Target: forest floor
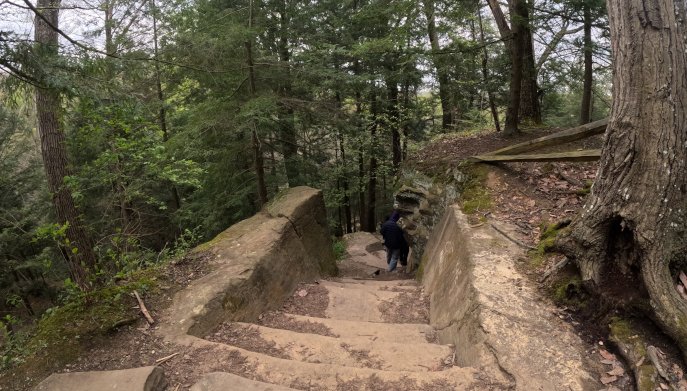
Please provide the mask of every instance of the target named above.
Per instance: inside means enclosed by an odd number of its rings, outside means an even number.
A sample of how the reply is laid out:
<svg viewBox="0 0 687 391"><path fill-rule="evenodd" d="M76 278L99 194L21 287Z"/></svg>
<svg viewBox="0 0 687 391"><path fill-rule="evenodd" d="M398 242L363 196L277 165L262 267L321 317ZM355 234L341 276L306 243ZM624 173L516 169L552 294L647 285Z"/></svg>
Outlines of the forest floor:
<svg viewBox="0 0 687 391"><path fill-rule="evenodd" d="M546 228L560 221L572 219L583 206L590 187L596 176L599 162L511 163L464 165L468 157L482 154L563 130L559 128L538 129L533 128L511 138L503 137L500 133L490 132L464 137L448 137L434 141L411 158L434 173L463 168L481 178L481 185L488 196L479 196L482 204L471 208L463 208L464 212L471 213L468 220L473 224L507 222L518 228L515 236L526 244L538 248L519 261L519 271L526 276L529 284L538 288L544 298L556 306L557 315L573 326L580 337L587 343L586 358L591 369L595 370L608 391L635 390L637 386L629 363L623 361L616 345L609 337L611 331L609 325L616 316L621 316L636 334L632 338L643 337L646 346L652 345L660 350L664 368L677 381L682 381L686 368L677 345L649 320L630 311L625 312L620 304L604 308L607 303L601 303L588 295L582 286L577 268L570 263L541 283L542 277L565 257L553 249L553 238L557 232ZM600 149L603 143L603 134L574 142L538 150L537 153L545 153ZM617 272L605 281L604 293L618 297L628 293L618 291L627 286L619 281L626 277Z"/></svg>

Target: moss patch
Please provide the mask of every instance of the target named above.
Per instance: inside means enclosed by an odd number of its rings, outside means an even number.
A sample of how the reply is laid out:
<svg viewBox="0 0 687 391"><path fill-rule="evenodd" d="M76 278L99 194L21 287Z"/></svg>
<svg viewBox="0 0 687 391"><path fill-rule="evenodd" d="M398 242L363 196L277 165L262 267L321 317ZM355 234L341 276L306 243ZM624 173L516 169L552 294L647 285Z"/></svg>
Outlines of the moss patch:
<svg viewBox="0 0 687 391"><path fill-rule="evenodd" d="M486 186L486 182L487 176L490 170L489 166L483 165L473 165L475 166L465 168L464 173L468 176L469 180L464 183L459 190L461 191L462 209L463 213L467 215L473 214L478 210L482 212L493 211L495 203L490 191Z"/></svg>
<svg viewBox="0 0 687 391"><path fill-rule="evenodd" d="M646 355L644 340L642 337L637 335L632 329L630 323L618 317L612 317L609 326L611 330L610 339L613 341L634 346L637 353L643 356Z"/></svg>
<svg viewBox="0 0 687 391"><path fill-rule="evenodd" d="M427 255L423 253L423 256L416 272L416 273L415 277L418 282L422 282L422 280L424 276L424 269L426 265L427 261Z"/></svg>
<svg viewBox="0 0 687 391"><path fill-rule="evenodd" d="M549 224L540 236L540 241L537 246L538 250L536 251L539 255L543 255L549 253L554 252L556 248L555 241L556 237L565 229L559 229L558 223Z"/></svg>
<svg viewBox="0 0 687 391"><path fill-rule="evenodd" d="M138 301L128 295L135 290L141 295L145 292L160 294L158 278L160 274L160 268L153 268L135 273L132 277L135 281L121 286L113 286L75 298L72 302L55 310L39 322L35 335L27 345L27 355L22 363L6 372L4 377L9 378L15 377L41 379L51 372L75 361L80 356L84 344L89 339L106 334L112 330L129 324L139 319L139 310L133 308Z"/></svg>
<svg viewBox="0 0 687 391"><path fill-rule="evenodd" d="M583 308L587 306L591 298L582 285L582 281L578 274L571 275L565 275L558 278L548 287L547 291L557 305L562 305L570 307Z"/></svg>

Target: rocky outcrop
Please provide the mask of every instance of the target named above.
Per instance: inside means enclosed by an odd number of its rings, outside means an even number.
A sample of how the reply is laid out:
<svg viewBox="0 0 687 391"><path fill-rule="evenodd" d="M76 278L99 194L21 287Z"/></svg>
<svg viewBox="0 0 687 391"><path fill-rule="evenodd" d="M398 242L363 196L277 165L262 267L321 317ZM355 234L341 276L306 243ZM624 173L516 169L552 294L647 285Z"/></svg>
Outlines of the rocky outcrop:
<svg viewBox="0 0 687 391"><path fill-rule="evenodd" d="M165 379L163 368L152 366L124 370L91 372L65 373L51 375L37 386L34 391L84 391L103 390L152 391L163 391L167 386Z"/></svg>
<svg viewBox="0 0 687 391"><path fill-rule="evenodd" d="M280 192L261 212L249 219L237 223L206 244L199 246L197 250L208 251L213 254L212 265L215 271L196 281L176 295L169 313L170 319L162 326L167 338L180 341L188 336L202 336L210 329L225 321L255 321L260 313L278 308L284 300L292 294L300 282L313 281L320 277L337 275L337 268L328 231L322 191L306 187L297 187Z"/></svg>
<svg viewBox="0 0 687 391"><path fill-rule="evenodd" d="M515 269L515 261L523 251L488 225L472 229L457 205L448 208L442 219L434 228L423 256L423 284L431 300L430 324L438 329L438 343L456 345L456 364L460 366L485 367L499 366L515 382L516 390L529 391L533 390L570 391L597 390L603 387L590 376L580 351L585 347L570 325L557 318L549 306L542 302L535 289L529 286Z"/></svg>
<svg viewBox="0 0 687 391"><path fill-rule="evenodd" d="M403 175L405 183L394 195L394 208L400 213L401 217L399 224L404 230L407 239L412 249L409 261L411 269L415 268L420 265L428 241L431 233L448 206L454 203L459 196L458 188L451 184L442 184L436 183L418 172L404 171ZM463 177L459 176L455 178L457 182Z"/></svg>

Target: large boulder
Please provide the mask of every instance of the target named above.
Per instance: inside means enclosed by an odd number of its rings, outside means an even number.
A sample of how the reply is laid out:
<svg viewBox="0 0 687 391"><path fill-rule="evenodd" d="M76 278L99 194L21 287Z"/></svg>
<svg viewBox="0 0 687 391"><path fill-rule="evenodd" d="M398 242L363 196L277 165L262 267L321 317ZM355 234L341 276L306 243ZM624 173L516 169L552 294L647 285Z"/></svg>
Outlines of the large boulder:
<svg viewBox="0 0 687 391"><path fill-rule="evenodd" d="M211 241L198 247L197 251L211 252L213 272L195 281L176 295L169 311L171 320L165 325L165 334L173 339L190 335L200 337L217 325L226 321L254 322L261 313L278 308L284 300L292 294L300 282L311 282L321 277L337 275L337 267L325 218L326 214L322 191L306 187L298 187L281 191L260 213L229 228Z"/></svg>
<svg viewBox="0 0 687 391"><path fill-rule="evenodd" d="M42 381L33 391L92 391L96 390L103 391L111 390L116 391L163 391L167 386L164 373L161 367L152 366L124 370L107 371L93 372L81 372L54 374Z"/></svg>

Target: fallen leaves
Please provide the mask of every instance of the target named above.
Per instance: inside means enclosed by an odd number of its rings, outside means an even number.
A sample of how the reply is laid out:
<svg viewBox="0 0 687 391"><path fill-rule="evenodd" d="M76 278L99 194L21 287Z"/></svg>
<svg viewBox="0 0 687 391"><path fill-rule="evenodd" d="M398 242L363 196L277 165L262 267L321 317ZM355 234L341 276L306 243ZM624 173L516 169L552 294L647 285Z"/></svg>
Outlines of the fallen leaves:
<svg viewBox="0 0 687 391"><path fill-rule="evenodd" d="M617 380L617 376L612 376L608 377L604 376L600 378L600 381L605 385L606 385L613 382Z"/></svg>
<svg viewBox="0 0 687 391"><path fill-rule="evenodd" d="M615 381L620 377L625 376L625 370L621 362L617 359L615 355L603 349L602 348L599 352L603 359L601 363L608 365L612 365L612 370L606 372L608 376L601 376L600 381L605 385L606 385ZM613 391L616 387L611 387L603 391Z"/></svg>
<svg viewBox="0 0 687 391"><path fill-rule="evenodd" d="M607 360L616 360L616 359L615 355L612 354L607 351L602 349L599 353L600 353L603 358Z"/></svg>

